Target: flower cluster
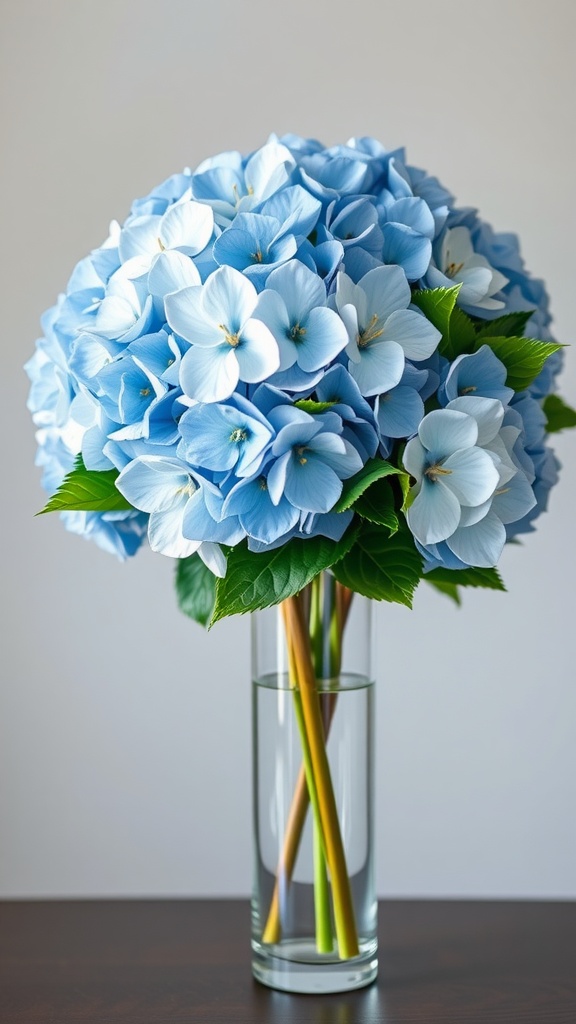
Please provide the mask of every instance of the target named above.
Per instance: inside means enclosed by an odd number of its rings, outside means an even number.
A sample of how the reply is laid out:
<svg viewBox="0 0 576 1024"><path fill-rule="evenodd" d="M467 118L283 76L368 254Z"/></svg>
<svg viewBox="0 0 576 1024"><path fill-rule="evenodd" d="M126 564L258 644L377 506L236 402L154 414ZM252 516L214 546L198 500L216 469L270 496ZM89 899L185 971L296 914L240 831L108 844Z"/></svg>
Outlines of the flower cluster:
<svg viewBox="0 0 576 1024"><path fill-rule="evenodd" d="M44 336L26 367L32 382L29 403L38 431L38 459L50 492L80 474L113 473L123 504L60 503L67 526L123 557L134 553L147 535L152 549L180 559L196 552L217 576L226 573L226 551L245 540L249 552L263 552L297 538L326 537L338 542L360 510L341 500L351 482L378 477L378 462L407 485L389 484L396 507L426 569L495 566L506 540L530 528L557 476L557 463L547 444L546 402L561 362L551 338L546 292L524 269L515 236L493 233L474 210L457 208L451 194L433 177L407 164L402 150L388 151L368 137L332 147L290 135L272 139L248 157L228 151L170 179L135 204L123 225L112 223L109 239L75 268L65 293L43 319Z"/></svg>

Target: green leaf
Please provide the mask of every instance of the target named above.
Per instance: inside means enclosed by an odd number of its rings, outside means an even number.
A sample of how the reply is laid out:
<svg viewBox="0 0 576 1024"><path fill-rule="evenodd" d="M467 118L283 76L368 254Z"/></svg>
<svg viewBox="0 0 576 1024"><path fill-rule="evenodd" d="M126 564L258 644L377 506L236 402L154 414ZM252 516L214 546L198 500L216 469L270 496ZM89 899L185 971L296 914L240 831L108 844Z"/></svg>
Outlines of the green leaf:
<svg viewBox="0 0 576 1024"><path fill-rule="evenodd" d="M499 573L496 568L487 568L471 567L455 570L440 567L427 573L422 578L433 585L458 586L464 586L486 588L505 592L506 588Z"/></svg>
<svg viewBox="0 0 576 1024"><path fill-rule="evenodd" d="M552 433L576 426L576 411L567 405L559 395L551 394L545 398L543 405L543 410L547 419L546 429L548 433Z"/></svg>
<svg viewBox="0 0 576 1024"><path fill-rule="evenodd" d="M322 402L310 399L300 399L295 402L295 407L311 414L324 412L332 408L337 402L337 400L323 401Z"/></svg>
<svg viewBox="0 0 576 1024"><path fill-rule="evenodd" d="M381 479L371 484L357 500L354 504L354 510L363 518L373 523L385 526L392 535L398 530L399 522L394 506L394 494L389 480Z"/></svg>
<svg viewBox="0 0 576 1024"><path fill-rule="evenodd" d="M332 511L341 512L349 509L366 489L376 480L391 475L395 475L407 477L405 471L394 466L383 459L375 458L368 460L359 472L349 479L344 481L343 490L339 500Z"/></svg>
<svg viewBox="0 0 576 1024"><path fill-rule="evenodd" d="M381 527L371 525L364 527L351 550L331 569L337 579L352 590L373 599L401 603L411 608L413 593L422 575L422 560L415 546L412 535L405 524L399 522L399 530L390 538Z"/></svg>
<svg viewBox="0 0 576 1024"><path fill-rule="evenodd" d="M203 626L207 626L212 616L215 602L216 584L216 578L203 562L197 553L177 561L175 577L175 584L178 606L182 612Z"/></svg>
<svg viewBox="0 0 576 1024"><path fill-rule="evenodd" d="M216 603L210 625L229 615L240 614L272 606L302 590L319 572L330 567L347 553L354 542L360 527L354 521L339 542L321 536L305 539L295 538L274 550L258 553L250 552L244 542L231 549L228 559L226 577L218 580L216 586Z"/></svg>
<svg viewBox="0 0 576 1024"><path fill-rule="evenodd" d="M501 337L492 337L477 338L476 351L484 344L488 344L507 369L506 384L516 391L524 390L532 383L541 371L547 358L564 346L555 343L519 337Z"/></svg>
<svg viewBox="0 0 576 1024"><path fill-rule="evenodd" d="M116 469L105 471L92 471L85 468L81 454L79 454L71 472L67 474L59 488L37 515L53 511L95 511L102 512L128 510L133 508L114 485L119 473Z"/></svg>
<svg viewBox="0 0 576 1024"><path fill-rule="evenodd" d="M526 325L534 311L521 311L509 313L490 321L481 320L476 322L477 334L477 339L483 339L502 336L507 337L523 335Z"/></svg>
<svg viewBox="0 0 576 1024"><path fill-rule="evenodd" d="M442 339L439 345L439 350L442 355L451 360L455 359L459 354L472 352L477 338L473 322L456 304L461 285L450 288L442 288L418 290L412 294L412 303L417 306L442 334Z"/></svg>

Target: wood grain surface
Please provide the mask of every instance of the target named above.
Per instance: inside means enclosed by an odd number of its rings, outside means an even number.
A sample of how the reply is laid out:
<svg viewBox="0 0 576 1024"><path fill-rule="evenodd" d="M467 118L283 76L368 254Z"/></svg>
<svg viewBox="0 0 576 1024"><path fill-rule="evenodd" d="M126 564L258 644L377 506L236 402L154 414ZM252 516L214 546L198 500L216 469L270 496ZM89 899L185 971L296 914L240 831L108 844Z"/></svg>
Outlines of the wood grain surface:
<svg viewBox="0 0 576 1024"><path fill-rule="evenodd" d="M247 900L72 900L68 901L7 901L0 903L0 1024L249 1024L483 1024L576 1024L576 903L489 901L386 901L380 904L380 974L378 982L366 989L341 995L295 996L266 989L250 978L250 915Z"/></svg>

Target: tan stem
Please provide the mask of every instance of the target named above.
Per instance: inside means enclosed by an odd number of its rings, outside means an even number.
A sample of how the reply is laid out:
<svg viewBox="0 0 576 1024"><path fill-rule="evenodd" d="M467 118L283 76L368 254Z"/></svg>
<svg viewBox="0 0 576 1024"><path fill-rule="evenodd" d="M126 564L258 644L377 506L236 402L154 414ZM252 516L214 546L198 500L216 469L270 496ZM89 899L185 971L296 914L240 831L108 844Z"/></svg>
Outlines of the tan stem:
<svg viewBox="0 0 576 1024"><path fill-rule="evenodd" d="M309 797L304 764L302 764L298 776L287 821L283 846L278 863L274 887L268 915L262 938L265 943L278 943L281 936L280 909L280 892L290 884L303 831L309 803ZM337 581L336 586L336 603L340 633L342 639L353 596L353 592ZM325 740L328 737L337 702L337 693L324 694L324 722ZM288 656L291 676L295 670L293 649L289 633L287 639Z"/></svg>
<svg viewBox="0 0 576 1024"><path fill-rule="evenodd" d="M314 777L317 790L323 844L332 886L336 934L341 959L348 959L358 955L359 949L353 904L335 798L327 755L315 674L311 658L308 632L301 603L296 596L285 600L282 605L287 631L291 636L303 713Z"/></svg>

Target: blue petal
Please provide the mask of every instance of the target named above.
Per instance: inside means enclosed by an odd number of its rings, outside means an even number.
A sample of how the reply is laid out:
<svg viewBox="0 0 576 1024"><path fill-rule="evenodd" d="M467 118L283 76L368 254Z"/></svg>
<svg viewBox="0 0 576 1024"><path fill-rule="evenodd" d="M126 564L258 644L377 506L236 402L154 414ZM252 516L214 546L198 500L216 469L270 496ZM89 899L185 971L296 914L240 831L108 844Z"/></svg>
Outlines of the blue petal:
<svg viewBox="0 0 576 1024"><path fill-rule="evenodd" d="M345 325L337 313L326 307L317 307L311 311L306 321L305 334L300 342L296 345L298 362L304 371L313 372L326 365L334 359L336 355L346 347L348 340L348 336Z"/></svg>
<svg viewBox="0 0 576 1024"><path fill-rule="evenodd" d="M383 259L390 264L399 264L403 269L409 281L415 281L423 277L429 266L432 253L432 246L430 240L407 226L399 224L386 223L383 228L384 241L383 250Z"/></svg>
<svg viewBox="0 0 576 1024"><path fill-rule="evenodd" d="M400 385L390 391L380 396L377 400L376 415L381 432L384 436L395 438L410 437L417 432L420 423L424 415L424 404L419 394L414 388Z"/></svg>
<svg viewBox="0 0 576 1024"><path fill-rule="evenodd" d="M348 370L357 383L362 394L367 398L390 390L400 382L404 368L404 354L402 348L394 342L383 341L370 343L364 349L359 349L360 357L359 362L349 361Z"/></svg>
<svg viewBox="0 0 576 1024"><path fill-rule="evenodd" d="M468 565L482 567L491 567L496 565L500 557L506 538L506 531L498 516L493 512L489 512L481 521L474 525L457 529L453 535L447 539L448 548L453 551L455 555Z"/></svg>
<svg viewBox="0 0 576 1024"><path fill-rule="evenodd" d="M334 470L312 452L307 451L302 457L303 463L296 455L292 456L287 466L285 489L285 494L289 501L299 509L309 512L329 512L338 500L342 491L342 482Z"/></svg>

